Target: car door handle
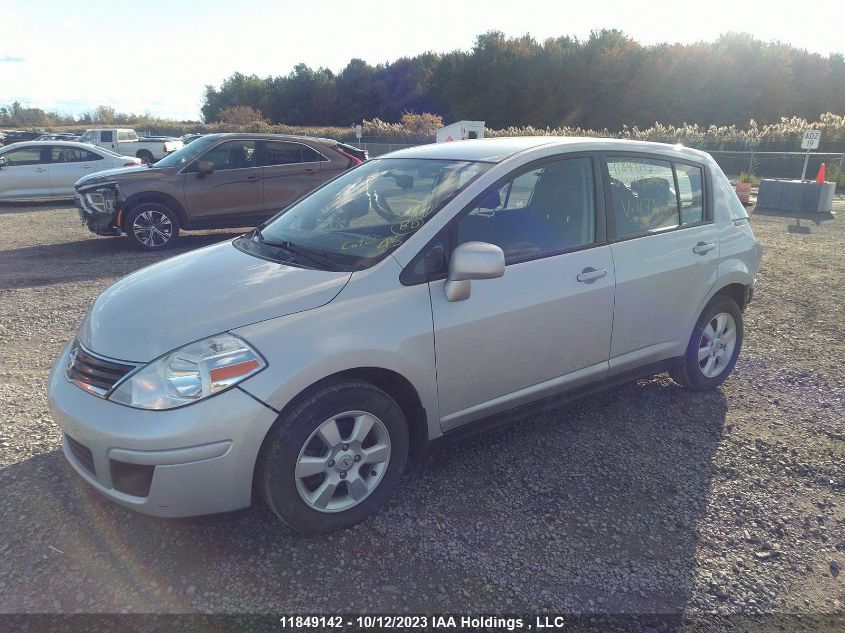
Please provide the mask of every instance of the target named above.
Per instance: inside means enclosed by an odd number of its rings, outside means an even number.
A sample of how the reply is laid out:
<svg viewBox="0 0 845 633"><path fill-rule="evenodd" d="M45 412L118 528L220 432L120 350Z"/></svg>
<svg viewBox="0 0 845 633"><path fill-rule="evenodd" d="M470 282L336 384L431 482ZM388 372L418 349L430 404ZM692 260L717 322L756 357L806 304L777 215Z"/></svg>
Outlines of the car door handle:
<svg viewBox="0 0 845 633"><path fill-rule="evenodd" d="M35 171L38 172L43 172L47 170L44 168L36 168Z"/></svg>
<svg viewBox="0 0 845 633"><path fill-rule="evenodd" d="M587 267L578 274L576 278L578 282L589 283L607 275L607 270L603 268L597 269L591 267Z"/></svg>
<svg viewBox="0 0 845 633"><path fill-rule="evenodd" d="M304 173L309 174L319 171L315 168L304 169Z"/></svg>
<svg viewBox="0 0 845 633"><path fill-rule="evenodd" d="M701 255L705 254L712 250L716 247L716 243L707 243L702 241L693 246L693 252Z"/></svg>
<svg viewBox="0 0 845 633"><path fill-rule="evenodd" d="M251 177L247 177L246 180L248 182L256 182L260 180L261 179L257 176L249 176Z"/></svg>

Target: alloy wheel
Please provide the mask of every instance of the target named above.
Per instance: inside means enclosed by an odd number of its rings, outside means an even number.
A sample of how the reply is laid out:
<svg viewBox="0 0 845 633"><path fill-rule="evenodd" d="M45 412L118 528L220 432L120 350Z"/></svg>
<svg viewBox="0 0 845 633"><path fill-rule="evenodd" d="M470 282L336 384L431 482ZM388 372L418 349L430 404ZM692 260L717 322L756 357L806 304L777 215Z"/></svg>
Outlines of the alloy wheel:
<svg viewBox="0 0 845 633"><path fill-rule="evenodd" d="M722 373L731 361L736 345L737 328L734 319L728 312L721 312L713 316L704 329L699 344L697 357L700 370L705 377L714 378Z"/></svg>
<svg viewBox="0 0 845 633"><path fill-rule="evenodd" d="M172 238L173 232L173 226L169 217L163 212L155 210L148 210L140 212L133 222L132 230L137 240L146 246L151 246L155 247L164 245Z"/></svg>
<svg viewBox="0 0 845 633"><path fill-rule="evenodd" d="M302 500L312 509L322 512L340 512L356 506L371 494L379 484L387 470L391 452L390 438L385 424L373 414L362 411L348 411L334 416L320 424L311 434L300 451L295 468L296 487Z"/></svg>

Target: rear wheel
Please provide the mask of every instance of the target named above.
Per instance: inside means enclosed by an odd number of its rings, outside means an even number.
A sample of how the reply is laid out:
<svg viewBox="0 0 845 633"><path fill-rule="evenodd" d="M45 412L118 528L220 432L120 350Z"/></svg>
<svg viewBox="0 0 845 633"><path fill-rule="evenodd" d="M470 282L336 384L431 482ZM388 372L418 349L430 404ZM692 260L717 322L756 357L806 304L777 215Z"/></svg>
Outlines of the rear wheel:
<svg viewBox="0 0 845 633"><path fill-rule="evenodd" d="M731 298L718 294L707 306L702 313L691 336L682 364L670 370L670 374L675 381L685 387L696 390L707 390L717 388L732 372L738 357L743 342L743 325L742 314L737 304Z"/></svg>
<svg viewBox="0 0 845 633"><path fill-rule="evenodd" d="M358 381L344 381L321 388L302 401L277 421L267 438L259 464L259 486L268 505L281 520L296 531L308 534L328 532L352 526L375 513L394 491L407 461L409 436L406 421L400 407L388 394L369 383Z"/></svg>
<svg viewBox="0 0 845 633"><path fill-rule="evenodd" d="M161 250L170 246L178 237L180 228L177 216L167 206L157 203L140 203L128 213L124 222L124 231L132 244L139 249L147 251Z"/></svg>

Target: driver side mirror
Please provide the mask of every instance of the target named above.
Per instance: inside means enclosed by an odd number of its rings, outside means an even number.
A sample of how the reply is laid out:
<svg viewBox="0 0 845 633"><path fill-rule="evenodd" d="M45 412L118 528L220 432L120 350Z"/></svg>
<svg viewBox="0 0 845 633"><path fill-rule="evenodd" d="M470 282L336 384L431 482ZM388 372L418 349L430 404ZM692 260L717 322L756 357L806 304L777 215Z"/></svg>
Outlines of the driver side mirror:
<svg viewBox="0 0 845 633"><path fill-rule="evenodd" d="M454 249L450 259L448 277L444 287L445 294L448 301L453 302L468 299L471 293L471 280L490 279L502 277L505 271L505 257L501 248L492 244L481 242L467 242Z"/></svg>
<svg viewBox="0 0 845 633"><path fill-rule="evenodd" d="M199 177L202 178L213 173L215 169L215 164L211 161L199 161L196 166L197 172Z"/></svg>

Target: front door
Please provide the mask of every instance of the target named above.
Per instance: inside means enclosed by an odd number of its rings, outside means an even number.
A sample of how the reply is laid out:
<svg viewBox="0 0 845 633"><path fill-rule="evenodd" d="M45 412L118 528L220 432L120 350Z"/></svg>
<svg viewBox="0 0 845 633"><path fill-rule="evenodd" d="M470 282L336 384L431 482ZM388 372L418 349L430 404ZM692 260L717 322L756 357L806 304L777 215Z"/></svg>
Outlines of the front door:
<svg viewBox="0 0 845 633"><path fill-rule="evenodd" d="M49 197L51 193L48 167L50 154L48 145L22 147L2 154L7 163L0 169L0 199L29 198Z"/></svg>
<svg viewBox="0 0 845 633"><path fill-rule="evenodd" d="M186 168L184 188L188 214L191 223L208 226L248 226L255 223L262 216L263 200L263 184L262 169L258 161L255 141L239 139L225 141L211 148ZM206 175L198 174L196 165L200 161L211 161L215 167L213 173Z"/></svg>
<svg viewBox="0 0 845 633"><path fill-rule="evenodd" d="M610 364L611 373L681 355L685 350L702 302L714 284L719 260L719 248L716 228L706 213L703 168L696 164L635 156L607 156L608 187L613 211L609 219L609 232L615 239L611 246L616 273L616 298Z"/></svg>
<svg viewBox="0 0 845 633"><path fill-rule="evenodd" d="M473 241L497 244L506 253L506 269L503 278L473 282L469 299L450 303L445 297L443 280L430 282L435 338L437 378L443 431L603 377L606 373L613 315L614 277L610 248L604 243L603 209L601 192L595 189L597 160L584 155L571 158L556 158L522 168L487 191L478 205L453 221L452 245Z"/></svg>
<svg viewBox="0 0 845 633"><path fill-rule="evenodd" d="M263 208L267 217L271 216L294 201L318 187L321 181L320 176L321 163L327 159L310 147L301 143L273 141L264 142L263 165L264 193Z"/></svg>

